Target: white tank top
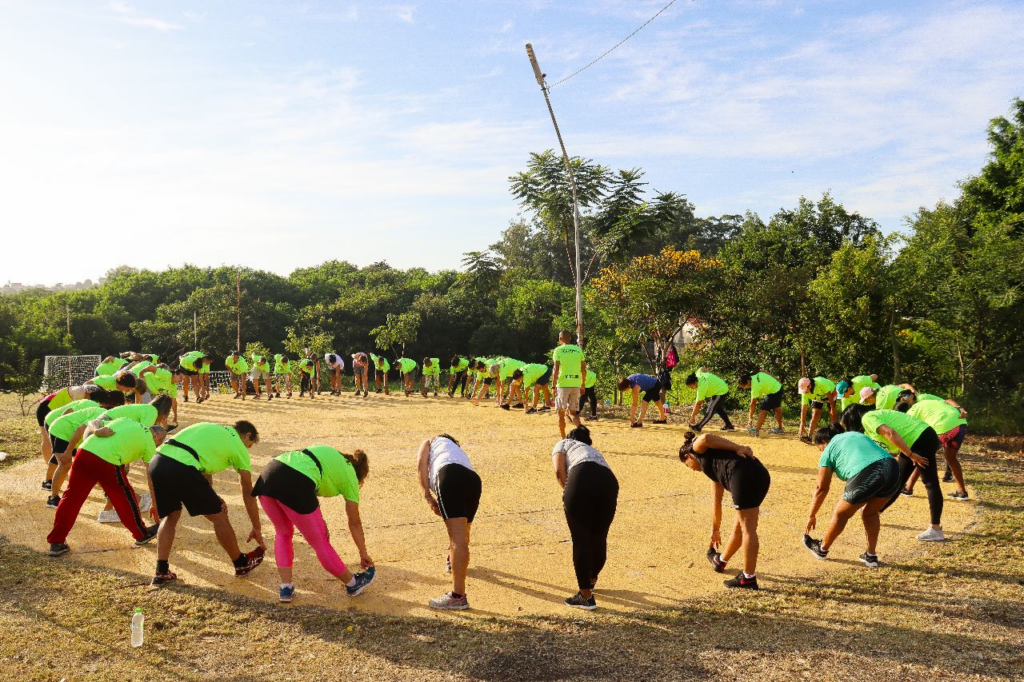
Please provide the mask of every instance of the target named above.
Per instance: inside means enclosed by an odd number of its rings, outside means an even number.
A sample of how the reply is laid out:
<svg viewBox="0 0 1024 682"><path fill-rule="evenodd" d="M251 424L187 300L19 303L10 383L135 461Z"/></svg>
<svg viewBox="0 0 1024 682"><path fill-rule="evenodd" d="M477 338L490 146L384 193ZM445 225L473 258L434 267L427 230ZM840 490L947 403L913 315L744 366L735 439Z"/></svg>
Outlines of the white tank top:
<svg viewBox="0 0 1024 682"><path fill-rule="evenodd" d="M442 468L450 464L458 464L474 471L467 454L464 450L448 438L436 437L430 442L430 451L428 460L429 482L432 489L437 491L437 475Z"/></svg>

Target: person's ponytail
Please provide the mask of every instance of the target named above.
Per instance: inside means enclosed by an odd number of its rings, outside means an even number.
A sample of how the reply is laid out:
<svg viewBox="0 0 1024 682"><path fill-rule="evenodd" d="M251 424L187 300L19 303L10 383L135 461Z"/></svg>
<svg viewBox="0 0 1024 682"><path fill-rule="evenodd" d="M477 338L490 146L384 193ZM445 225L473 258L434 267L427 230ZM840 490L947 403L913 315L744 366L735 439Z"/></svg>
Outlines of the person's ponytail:
<svg viewBox="0 0 1024 682"><path fill-rule="evenodd" d="M365 452L361 449L357 449L352 454L342 453L342 455L354 468L359 483L362 483L369 474L369 467L368 458Z"/></svg>
<svg viewBox="0 0 1024 682"><path fill-rule="evenodd" d="M836 422L831 422L828 426L818 429L815 434L814 439L814 443L817 445L827 444L835 437L846 432L842 425Z"/></svg>
<svg viewBox="0 0 1024 682"><path fill-rule="evenodd" d="M693 443L696 437L695 433L691 431L687 431L684 435L684 443L679 450L679 457L681 461L685 461L686 454L695 454L693 448Z"/></svg>

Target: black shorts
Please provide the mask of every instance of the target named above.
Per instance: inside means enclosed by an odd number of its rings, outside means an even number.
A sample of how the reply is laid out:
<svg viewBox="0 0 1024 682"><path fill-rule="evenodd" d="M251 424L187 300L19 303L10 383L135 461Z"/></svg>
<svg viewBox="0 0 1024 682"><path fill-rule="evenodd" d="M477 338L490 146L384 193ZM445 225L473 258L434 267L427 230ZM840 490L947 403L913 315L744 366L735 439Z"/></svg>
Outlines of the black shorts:
<svg viewBox="0 0 1024 682"><path fill-rule="evenodd" d="M759 507L767 495L771 481L769 472L760 461L752 459L743 459L738 461L730 481L729 491L732 497L734 508L738 510L752 509Z"/></svg>
<svg viewBox="0 0 1024 682"><path fill-rule="evenodd" d="M186 508L190 516L205 516L220 513L224 504L200 470L158 453L151 460L148 469L153 486L154 500L160 519Z"/></svg>
<svg viewBox="0 0 1024 682"><path fill-rule="evenodd" d="M45 417L50 413L50 400L47 399L40 402L39 406L37 408L36 413L38 424L42 428L45 424Z"/></svg>
<svg viewBox="0 0 1024 682"><path fill-rule="evenodd" d="M854 505L864 504L875 498L884 498L891 499L896 493L900 486L900 467L896 460L890 457L871 463L847 482L842 497L844 501Z"/></svg>
<svg viewBox="0 0 1024 682"><path fill-rule="evenodd" d="M476 472L462 465L453 463L442 467L437 475L437 488L435 492L443 519L466 518L468 523L472 523L478 508L482 487L481 479Z"/></svg>
<svg viewBox="0 0 1024 682"><path fill-rule="evenodd" d="M492 384L492 377L488 376L483 379L483 384L487 386L488 386Z"/></svg>
<svg viewBox="0 0 1024 682"><path fill-rule="evenodd" d="M781 388L774 393L768 395L763 398L759 405L759 409L763 411L770 411L781 407L783 398L783 389Z"/></svg>
<svg viewBox="0 0 1024 682"><path fill-rule="evenodd" d="M69 442L65 440L52 435L50 435L51 449L54 455L63 453L68 449ZM56 463L56 461L52 461L51 463Z"/></svg>
<svg viewBox="0 0 1024 682"><path fill-rule="evenodd" d="M809 403L811 410L823 410L825 405L824 401L812 400Z"/></svg>
<svg viewBox="0 0 1024 682"><path fill-rule="evenodd" d="M316 492L316 484L312 479L295 469L275 459L270 462L262 471L253 488L252 497L266 496L276 500L299 514L309 514L319 509L319 502Z"/></svg>
<svg viewBox="0 0 1024 682"><path fill-rule="evenodd" d="M200 373L196 370L189 370L183 366L179 366L178 370L180 374L183 374L189 376L196 376Z"/></svg>
<svg viewBox="0 0 1024 682"><path fill-rule="evenodd" d="M549 366L548 368L542 376L536 380L535 385L542 386L548 386L553 372L553 368Z"/></svg>
<svg viewBox="0 0 1024 682"><path fill-rule="evenodd" d="M659 381L649 390L642 394L641 399L642 402L660 401L661 399L662 383Z"/></svg>

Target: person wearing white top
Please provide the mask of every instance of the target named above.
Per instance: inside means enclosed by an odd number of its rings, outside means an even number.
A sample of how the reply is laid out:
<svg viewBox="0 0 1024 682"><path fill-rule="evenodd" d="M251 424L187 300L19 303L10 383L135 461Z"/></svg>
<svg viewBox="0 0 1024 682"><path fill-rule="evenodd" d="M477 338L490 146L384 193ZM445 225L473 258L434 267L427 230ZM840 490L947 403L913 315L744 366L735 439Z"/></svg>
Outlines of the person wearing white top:
<svg viewBox="0 0 1024 682"><path fill-rule="evenodd" d="M566 438L557 442L552 451L552 461L557 481L563 489L563 506L573 545L573 562L578 584L578 592L565 600L566 606L588 610L597 609L593 590L606 561L608 532L615 515L619 488L617 480L602 454L593 447L589 430L584 426L578 426L569 433Z"/></svg>
<svg viewBox="0 0 1024 682"><path fill-rule="evenodd" d="M469 561L470 528L478 508L482 487L480 478L473 468L467 454L453 437L444 434L422 441L418 455L418 478L426 500L432 511L444 520L449 538L449 545L446 567L453 577L453 590L428 602L431 608L450 610L463 610L469 608L465 584Z"/></svg>
<svg viewBox="0 0 1024 682"><path fill-rule="evenodd" d="M331 387L331 395L340 396L341 392L341 377L345 364L342 356L336 353L327 353L324 357L327 367L330 372L329 378Z"/></svg>

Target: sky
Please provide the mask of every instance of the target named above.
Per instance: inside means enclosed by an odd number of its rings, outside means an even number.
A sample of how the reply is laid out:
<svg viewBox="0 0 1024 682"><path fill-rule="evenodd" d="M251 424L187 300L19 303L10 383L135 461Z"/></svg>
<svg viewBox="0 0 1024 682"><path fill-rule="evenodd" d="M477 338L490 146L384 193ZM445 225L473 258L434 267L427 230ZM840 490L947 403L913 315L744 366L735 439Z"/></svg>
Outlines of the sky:
<svg viewBox="0 0 1024 682"><path fill-rule="evenodd" d="M531 41L550 84L568 75L626 37L668 0L439 0L391 3L378 1L0 0L0 228L8 256L0 262L0 280L42 285L96 279L119 264L155 270L186 263L243 265L284 274L334 258L362 265L384 260L396 267L459 268L463 252L488 248L521 210L508 191L508 176L525 168L529 153L555 147L556 139L523 45ZM701 216L754 211L763 217L829 191L850 210L875 219L887 231L898 230L918 208L957 196L957 182L978 171L987 157L986 126L1024 94L1024 3L1020 2L679 0L645 29L593 66L550 91L569 152L615 168L643 168L651 190L685 193Z"/></svg>

